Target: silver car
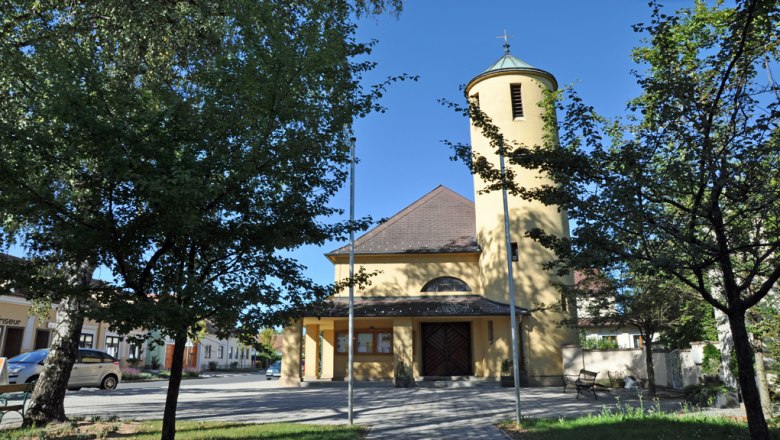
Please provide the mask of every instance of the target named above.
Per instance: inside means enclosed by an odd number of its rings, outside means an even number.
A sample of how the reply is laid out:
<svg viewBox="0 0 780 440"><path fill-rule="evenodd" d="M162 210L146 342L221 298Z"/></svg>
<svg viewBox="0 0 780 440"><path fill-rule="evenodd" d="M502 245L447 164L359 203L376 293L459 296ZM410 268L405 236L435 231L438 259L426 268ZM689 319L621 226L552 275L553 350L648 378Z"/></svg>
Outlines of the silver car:
<svg viewBox="0 0 780 440"><path fill-rule="evenodd" d="M68 384L68 389L78 389L82 387L99 387L103 389L115 389L121 380L121 372L118 360L105 352L89 349L79 349L78 359L74 364ZM24 353L8 360L9 383L28 383L38 379L49 349L42 349L31 352Z"/></svg>

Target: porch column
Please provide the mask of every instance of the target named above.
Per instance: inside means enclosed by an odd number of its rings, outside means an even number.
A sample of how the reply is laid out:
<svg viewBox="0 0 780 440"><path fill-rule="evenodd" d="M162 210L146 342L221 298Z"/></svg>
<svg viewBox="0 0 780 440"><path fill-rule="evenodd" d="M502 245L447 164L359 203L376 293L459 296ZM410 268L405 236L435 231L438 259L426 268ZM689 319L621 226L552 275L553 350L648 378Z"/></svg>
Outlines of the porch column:
<svg viewBox="0 0 780 440"><path fill-rule="evenodd" d="M321 379L326 380L333 380L334 371L335 333L333 320L328 322L323 322L319 325L323 335L322 342L322 364Z"/></svg>
<svg viewBox="0 0 780 440"><path fill-rule="evenodd" d="M282 355L281 376L279 382L280 386L300 386L301 376L301 353L302 323L299 319L291 322L288 326L284 328L282 335Z"/></svg>
<svg viewBox="0 0 780 440"><path fill-rule="evenodd" d="M319 325L315 324L310 324L305 326L306 328L305 343L305 363L304 380L313 380L317 379L319 344Z"/></svg>
<svg viewBox="0 0 780 440"><path fill-rule="evenodd" d="M393 373L399 364L403 363L410 374L413 374L413 330L411 317L401 317L393 319L393 361L394 359Z"/></svg>

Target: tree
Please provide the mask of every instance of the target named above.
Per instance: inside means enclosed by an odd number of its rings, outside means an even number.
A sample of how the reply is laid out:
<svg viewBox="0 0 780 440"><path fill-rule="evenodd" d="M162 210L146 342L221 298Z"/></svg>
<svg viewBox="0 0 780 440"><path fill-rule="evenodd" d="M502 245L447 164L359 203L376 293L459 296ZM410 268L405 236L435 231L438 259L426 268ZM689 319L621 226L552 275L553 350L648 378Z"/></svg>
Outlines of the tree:
<svg viewBox="0 0 780 440"><path fill-rule="evenodd" d="M364 92L358 80L374 63L355 59L369 53L371 47L354 41L354 15L398 6L398 1L319 1L273 2L204 0L136 4L132 2L7 2L0 6L0 84L5 101L0 113L0 193L5 239L19 241L33 251L33 268L80 268L85 287L95 267L105 264L114 274L116 285L68 290L69 296L38 288L44 298L61 297L91 305L79 314L106 321L120 331L140 327L161 332L176 341L162 436L172 439L184 346L206 318L225 332L236 327L246 334L295 314L307 302L324 297L331 290L308 281L296 260L282 257L278 251L343 235L348 225L326 223L322 220L337 211L326 204L344 180L350 126L355 119L380 108L376 102L387 82ZM70 368L65 362L46 393L63 390ZM40 411L31 419L36 425L65 417ZM61 398L36 392L38 399L53 398L52 406L63 407ZM73 355L53 349L49 362ZM348 227L366 227L366 220Z"/></svg>
<svg viewBox="0 0 780 440"><path fill-rule="evenodd" d="M695 318L690 316L688 307L696 303L704 303L701 299L695 298L674 280L646 273L638 268L625 268L620 272L589 271L581 282L573 288L573 292L587 317L594 325L614 325L620 327L632 327L639 331L645 353L650 395L656 395L655 369L653 359L653 344L656 336L663 336L671 332L682 338L690 337L690 334L684 334L679 328L685 325L688 331L694 334L701 332L690 324ZM576 321L570 324L577 325Z"/></svg>
<svg viewBox="0 0 780 440"><path fill-rule="evenodd" d="M746 312L764 298L780 278L780 222L765 213L780 212L780 183L776 175L780 160L780 95L776 84L763 74L778 62L778 25L780 9L776 0L739 0L733 8L697 1L693 7L669 16L654 2L651 23L635 25L635 30L647 34L647 46L636 49L633 56L641 66L636 74L643 93L628 105L629 118L609 122L569 89L549 94L547 120L550 129L544 145L505 144L501 135L472 101L466 110L482 127L496 151L504 147L510 163L546 172L556 184L526 189L520 181L508 186L514 194L564 208L577 225L570 240L552 236L539 229L527 234L558 253L558 261L549 265L564 270L571 268L607 268L637 261L672 277L728 316L739 367L739 382L746 407L751 435L753 439L769 439L766 421L761 411L745 317ZM494 186L500 187L500 176L488 162L472 156L467 146L456 146L455 153ZM560 140L555 136L556 110L562 112Z"/></svg>

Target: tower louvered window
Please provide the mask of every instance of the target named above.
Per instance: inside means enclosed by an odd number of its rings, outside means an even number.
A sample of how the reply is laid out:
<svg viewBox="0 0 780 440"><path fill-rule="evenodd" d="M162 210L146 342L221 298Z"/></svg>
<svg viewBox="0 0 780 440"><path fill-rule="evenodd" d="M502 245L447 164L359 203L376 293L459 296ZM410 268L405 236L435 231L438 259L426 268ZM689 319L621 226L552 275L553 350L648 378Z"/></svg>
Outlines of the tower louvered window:
<svg viewBox="0 0 780 440"><path fill-rule="evenodd" d="M524 116L523 111L522 99L521 88L521 84L511 84L510 88L512 107L512 113L514 119L522 118Z"/></svg>

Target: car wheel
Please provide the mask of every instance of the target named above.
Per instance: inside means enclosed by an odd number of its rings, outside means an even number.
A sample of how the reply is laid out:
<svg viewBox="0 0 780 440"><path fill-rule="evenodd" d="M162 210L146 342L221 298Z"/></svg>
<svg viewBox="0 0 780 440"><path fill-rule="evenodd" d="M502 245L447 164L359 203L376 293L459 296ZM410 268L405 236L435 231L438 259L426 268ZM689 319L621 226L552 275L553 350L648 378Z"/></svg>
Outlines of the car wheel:
<svg viewBox="0 0 780 440"><path fill-rule="evenodd" d="M116 376L112 375L107 375L103 380L100 386L101 390L102 389L112 390L116 388L118 384L118 380Z"/></svg>
<svg viewBox="0 0 780 440"><path fill-rule="evenodd" d="M39 376L37 375L35 375L28 378L25 383L30 383L39 379Z"/></svg>

